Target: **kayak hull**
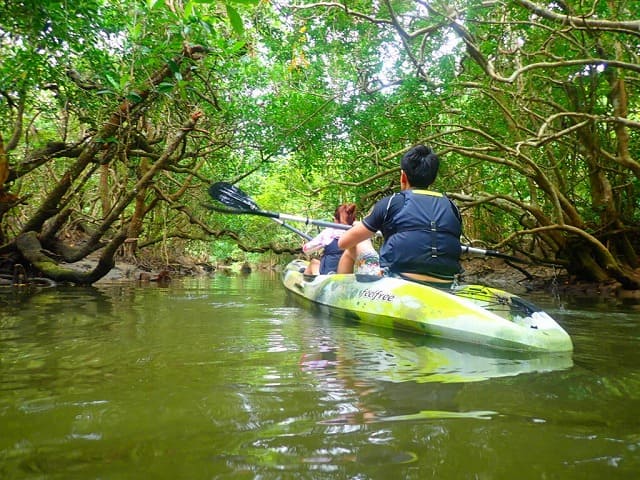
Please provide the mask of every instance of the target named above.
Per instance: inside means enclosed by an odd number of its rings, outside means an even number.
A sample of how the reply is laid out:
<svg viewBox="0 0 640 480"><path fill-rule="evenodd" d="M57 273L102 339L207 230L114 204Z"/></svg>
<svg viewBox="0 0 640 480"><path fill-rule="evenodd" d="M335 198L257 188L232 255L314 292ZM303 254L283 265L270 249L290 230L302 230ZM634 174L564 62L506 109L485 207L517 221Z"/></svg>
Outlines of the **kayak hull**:
<svg viewBox="0 0 640 480"><path fill-rule="evenodd" d="M310 277L303 274L306 262L294 259L286 268L283 274L283 283L286 289L299 299L325 312L365 324L411 332L423 335L489 346L502 349L541 352L563 352L572 351L573 347L571 339L565 330L545 312L517 296L504 291L478 285L464 285L448 289L441 289L397 278L361 276L350 274L321 275Z"/></svg>

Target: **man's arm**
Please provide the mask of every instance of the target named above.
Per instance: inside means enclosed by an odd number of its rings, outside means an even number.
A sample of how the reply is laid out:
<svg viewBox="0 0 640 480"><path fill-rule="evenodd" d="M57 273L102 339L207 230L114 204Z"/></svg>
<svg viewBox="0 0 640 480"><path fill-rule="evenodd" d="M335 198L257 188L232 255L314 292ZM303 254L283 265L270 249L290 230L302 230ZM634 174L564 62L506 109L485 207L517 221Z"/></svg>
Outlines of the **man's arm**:
<svg viewBox="0 0 640 480"><path fill-rule="evenodd" d="M354 222L353 226L343 234L340 238L338 242L338 247L343 250L353 247L362 241L372 237L376 233L369 230L362 222L356 221L358 222Z"/></svg>

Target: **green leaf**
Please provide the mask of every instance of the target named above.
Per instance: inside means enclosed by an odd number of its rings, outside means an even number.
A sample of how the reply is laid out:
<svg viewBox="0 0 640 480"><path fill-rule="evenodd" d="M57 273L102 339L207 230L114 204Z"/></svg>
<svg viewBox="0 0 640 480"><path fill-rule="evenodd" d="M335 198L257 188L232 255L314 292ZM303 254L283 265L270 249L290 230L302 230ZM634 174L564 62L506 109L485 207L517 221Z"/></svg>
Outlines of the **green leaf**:
<svg viewBox="0 0 640 480"><path fill-rule="evenodd" d="M245 41L236 41L231 47L228 51L228 53L232 54L236 53L240 51L247 46Z"/></svg>
<svg viewBox="0 0 640 480"><path fill-rule="evenodd" d="M119 86L120 91L125 90L129 83L130 79L130 74L126 73L120 77Z"/></svg>
<svg viewBox="0 0 640 480"><path fill-rule="evenodd" d="M174 75L180 72L179 67L179 66L174 60L170 59L167 62L167 64L170 70Z"/></svg>
<svg viewBox="0 0 640 480"><path fill-rule="evenodd" d="M242 19L236 10L227 3L226 6L226 12L232 27L238 35L243 35L244 31L244 27Z"/></svg>
<svg viewBox="0 0 640 480"><path fill-rule="evenodd" d="M173 84L169 82L162 82L157 86L157 90L161 93L166 93L170 91L174 88Z"/></svg>
<svg viewBox="0 0 640 480"><path fill-rule="evenodd" d="M137 103L141 101L142 99L142 97L136 92L131 92L125 97L129 100L134 103Z"/></svg>
<svg viewBox="0 0 640 480"><path fill-rule="evenodd" d="M111 86L117 91L119 91L121 87L120 84L120 82L111 75L107 73L108 74L105 74L106 79Z"/></svg>
<svg viewBox="0 0 640 480"><path fill-rule="evenodd" d="M193 1L190 1L185 5L184 10L184 18L189 18L192 16L197 16L195 12L195 6Z"/></svg>

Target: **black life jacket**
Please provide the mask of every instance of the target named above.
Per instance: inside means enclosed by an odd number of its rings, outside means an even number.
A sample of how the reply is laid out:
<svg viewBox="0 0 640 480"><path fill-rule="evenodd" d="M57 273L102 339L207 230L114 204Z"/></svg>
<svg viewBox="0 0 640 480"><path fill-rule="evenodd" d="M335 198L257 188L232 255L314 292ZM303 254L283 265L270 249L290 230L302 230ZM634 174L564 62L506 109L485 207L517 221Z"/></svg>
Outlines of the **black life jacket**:
<svg viewBox="0 0 640 480"><path fill-rule="evenodd" d="M320 265L319 274L327 274L333 272L337 272L339 262L343 252L338 246L338 239L334 238L329 244L324 247L323 254L320 261Z"/></svg>
<svg viewBox="0 0 640 480"><path fill-rule="evenodd" d="M385 220L382 231L385 241L380 252L381 267L386 267L393 273L412 273L425 274L448 279L461 272L459 260L461 255L460 237L462 232L461 219L456 206L444 194L423 190L405 190L393 196L389 201L388 209L392 202L404 202L398 211L394 209L394 216Z"/></svg>

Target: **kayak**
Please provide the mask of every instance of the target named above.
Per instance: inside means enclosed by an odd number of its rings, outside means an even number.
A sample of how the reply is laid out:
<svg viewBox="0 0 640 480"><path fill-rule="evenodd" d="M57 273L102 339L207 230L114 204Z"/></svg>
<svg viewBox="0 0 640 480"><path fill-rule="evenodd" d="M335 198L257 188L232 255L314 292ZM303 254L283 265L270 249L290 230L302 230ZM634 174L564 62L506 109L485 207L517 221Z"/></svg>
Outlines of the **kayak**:
<svg viewBox="0 0 640 480"><path fill-rule="evenodd" d="M531 303L511 293L482 285L459 285L444 289L395 277L348 274L337 274L310 276L303 273L308 262L301 260L294 260L288 264L283 273L283 286L303 302L322 311L364 324L401 330L433 337L489 346L500 349L537 352L569 352L574 349L570 336L551 316Z"/></svg>

